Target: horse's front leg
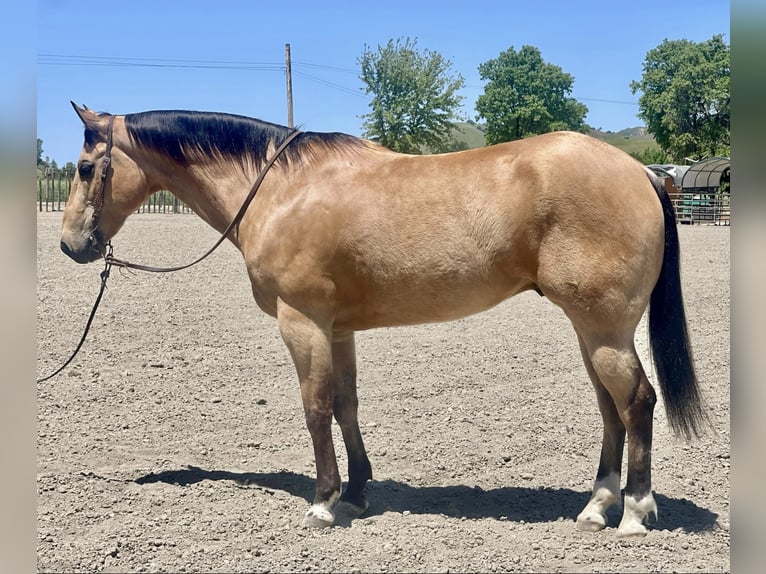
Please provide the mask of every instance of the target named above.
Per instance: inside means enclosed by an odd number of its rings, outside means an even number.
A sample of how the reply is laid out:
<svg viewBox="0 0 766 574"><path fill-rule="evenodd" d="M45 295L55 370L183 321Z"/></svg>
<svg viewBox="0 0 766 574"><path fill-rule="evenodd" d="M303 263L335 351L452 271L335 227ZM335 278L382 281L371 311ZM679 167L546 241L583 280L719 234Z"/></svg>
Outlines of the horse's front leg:
<svg viewBox="0 0 766 574"><path fill-rule="evenodd" d="M332 438L331 424L333 413L332 352L332 335L329 325L321 325L314 319L289 306L280 299L278 303L277 314L280 332L293 360L298 374L307 427L311 436L315 456L317 477L314 501L304 517L302 525L306 527L331 527L335 519L333 508L340 495L341 483Z"/></svg>
<svg viewBox="0 0 766 574"><path fill-rule="evenodd" d="M348 456L348 483L339 503L343 505L344 513L350 516L358 516L365 512L368 506L364 490L367 482L372 479L372 469L364 445L358 422L358 403L356 377L357 375L354 333L340 333L335 335L332 350L334 397L334 413L342 433Z"/></svg>

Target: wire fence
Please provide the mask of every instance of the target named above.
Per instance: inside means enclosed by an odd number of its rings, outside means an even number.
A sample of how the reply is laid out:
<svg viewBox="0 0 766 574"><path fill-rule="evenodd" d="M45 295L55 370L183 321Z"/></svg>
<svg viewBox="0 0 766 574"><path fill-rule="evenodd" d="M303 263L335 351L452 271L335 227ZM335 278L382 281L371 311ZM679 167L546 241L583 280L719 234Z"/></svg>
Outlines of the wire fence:
<svg viewBox="0 0 766 574"><path fill-rule="evenodd" d="M47 168L39 172L37 178L37 197L38 211L63 211L70 194L75 169L53 169ZM152 194L134 213L155 213L184 214L193 213L189 207L168 191L163 190Z"/></svg>

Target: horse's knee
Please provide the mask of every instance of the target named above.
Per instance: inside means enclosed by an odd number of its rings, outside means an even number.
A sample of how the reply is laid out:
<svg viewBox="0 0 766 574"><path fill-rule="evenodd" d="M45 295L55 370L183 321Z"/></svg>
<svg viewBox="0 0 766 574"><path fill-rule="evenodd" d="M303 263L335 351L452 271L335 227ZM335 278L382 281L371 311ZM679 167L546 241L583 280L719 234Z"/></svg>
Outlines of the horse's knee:
<svg viewBox="0 0 766 574"><path fill-rule="evenodd" d="M355 369L342 369L341 371L334 374L333 381L333 386L336 398L355 400L357 396L356 375Z"/></svg>
<svg viewBox="0 0 766 574"><path fill-rule="evenodd" d="M325 431L329 431L332 420L333 411L324 407L319 407L312 405L304 406L304 412L306 425L310 433L320 433Z"/></svg>

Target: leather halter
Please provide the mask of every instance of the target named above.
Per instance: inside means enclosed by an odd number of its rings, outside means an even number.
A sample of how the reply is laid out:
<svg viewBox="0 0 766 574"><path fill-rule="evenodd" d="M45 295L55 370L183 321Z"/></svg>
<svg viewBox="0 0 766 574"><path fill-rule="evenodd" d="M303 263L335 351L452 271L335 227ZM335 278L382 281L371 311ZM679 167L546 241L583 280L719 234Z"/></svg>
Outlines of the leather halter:
<svg viewBox="0 0 766 574"><path fill-rule="evenodd" d="M111 154L113 143L113 132L114 116L110 116L108 126L107 132L106 151L102 161L100 176L100 183L98 191L93 200L92 233L95 233L98 226L98 219L102 211L105 199L105 189L109 168L111 164ZM95 244L95 237L91 235L91 242Z"/></svg>

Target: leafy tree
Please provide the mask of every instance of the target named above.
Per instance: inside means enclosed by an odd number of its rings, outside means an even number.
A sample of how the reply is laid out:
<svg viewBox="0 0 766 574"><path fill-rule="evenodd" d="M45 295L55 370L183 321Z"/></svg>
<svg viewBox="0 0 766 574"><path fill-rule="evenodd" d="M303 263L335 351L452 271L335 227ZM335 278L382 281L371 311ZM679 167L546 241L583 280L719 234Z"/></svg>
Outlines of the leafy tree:
<svg viewBox="0 0 766 574"><path fill-rule="evenodd" d="M41 166L45 163L43 159L42 160L43 148L43 140L39 138L37 138L37 166Z"/></svg>
<svg viewBox="0 0 766 574"><path fill-rule="evenodd" d="M478 69L482 80L486 80L484 92L476 101L477 119L486 119L486 140L489 145L558 130L572 130L586 132L588 128L583 120L588 111L585 105L568 96L571 92L574 78L558 66L545 62L538 48L525 45L517 53L512 46L496 58L480 64Z"/></svg>
<svg viewBox="0 0 766 574"><path fill-rule="evenodd" d="M390 149L406 153L421 153L425 149L437 152L446 150L452 144L451 139L452 120L458 119L458 112L462 97L457 92L464 84L464 80L460 74L453 76L451 72L451 63L437 52L417 50L417 40L389 40L385 46L379 46L375 52L367 46L358 61L361 67L360 79L365 83L366 94L373 94L370 113L364 115L364 135Z"/></svg>
<svg viewBox="0 0 766 574"><path fill-rule="evenodd" d="M647 53L643 66L642 80L630 82L632 93L642 92L639 101L639 115L644 121L657 142L675 161L680 162L686 157L700 158L710 156L730 154L730 48L724 43L721 34L699 44L688 40L665 40L658 46Z"/></svg>
<svg viewBox="0 0 766 574"><path fill-rule="evenodd" d="M657 146L653 145L639 152L631 152L630 155L646 165L657 164L662 164L668 162L669 158L666 152Z"/></svg>

